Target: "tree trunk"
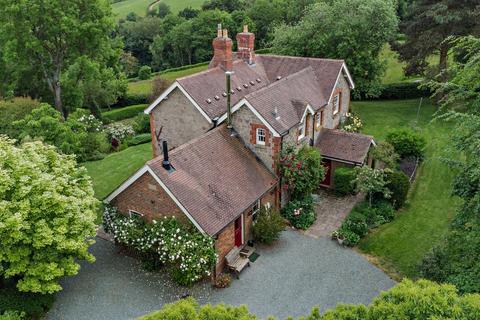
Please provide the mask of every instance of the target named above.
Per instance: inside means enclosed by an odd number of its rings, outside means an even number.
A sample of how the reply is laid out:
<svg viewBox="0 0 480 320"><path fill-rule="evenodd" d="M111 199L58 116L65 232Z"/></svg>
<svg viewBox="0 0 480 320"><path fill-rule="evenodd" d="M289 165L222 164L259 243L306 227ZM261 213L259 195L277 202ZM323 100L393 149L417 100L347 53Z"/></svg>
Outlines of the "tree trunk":
<svg viewBox="0 0 480 320"><path fill-rule="evenodd" d="M61 87L59 82L58 81L54 81L53 85L53 89L54 101L55 107L57 111L61 112L64 117L65 119L66 117L66 115L64 113L62 101L61 96Z"/></svg>
<svg viewBox="0 0 480 320"><path fill-rule="evenodd" d="M446 82L447 78L447 71L448 55L449 47L446 43L442 43L440 47L439 67L440 75L442 82Z"/></svg>

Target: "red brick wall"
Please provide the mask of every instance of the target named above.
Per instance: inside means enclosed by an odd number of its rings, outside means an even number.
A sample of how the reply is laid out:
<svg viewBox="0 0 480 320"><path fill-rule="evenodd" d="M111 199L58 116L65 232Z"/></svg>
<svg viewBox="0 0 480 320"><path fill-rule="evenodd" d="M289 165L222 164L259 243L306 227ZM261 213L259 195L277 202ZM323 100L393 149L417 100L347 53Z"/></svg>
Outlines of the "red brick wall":
<svg viewBox="0 0 480 320"><path fill-rule="evenodd" d="M233 249L235 245L234 222L232 222L219 234L215 245L218 256L216 271L217 275L223 271L225 267L225 256ZM243 214L244 218L244 244L252 238L252 232L251 228L253 220L252 214L252 208L248 208ZM266 205L269 201L272 206L278 206L279 202L277 198L277 188L275 188L269 192L262 197L261 201L261 205Z"/></svg>
<svg viewBox="0 0 480 320"><path fill-rule="evenodd" d="M146 221L150 222L154 219L158 220L165 216L174 216L181 221L187 223L188 219L181 210L170 197L149 173L146 173L121 193L112 201L112 205L116 206L121 213L128 214L129 210L133 210L142 214Z"/></svg>

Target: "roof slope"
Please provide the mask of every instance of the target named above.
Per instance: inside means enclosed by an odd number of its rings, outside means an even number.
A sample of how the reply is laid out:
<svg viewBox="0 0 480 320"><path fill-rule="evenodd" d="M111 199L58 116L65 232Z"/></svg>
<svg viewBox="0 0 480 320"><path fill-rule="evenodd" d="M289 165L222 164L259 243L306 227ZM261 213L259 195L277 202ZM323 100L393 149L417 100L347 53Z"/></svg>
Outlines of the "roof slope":
<svg viewBox="0 0 480 320"><path fill-rule="evenodd" d="M259 198L276 184L277 180L255 157L253 153L245 147L238 138L232 136L229 130L223 125L194 140L173 150L170 154L170 161L175 170L171 174L162 167L162 157L151 160L147 164L207 234L212 235L216 234L233 221Z"/></svg>
<svg viewBox="0 0 480 320"><path fill-rule="evenodd" d="M362 164L367 157L370 147L373 142L373 137L357 133L349 133L341 130L323 129L322 130L320 137L316 142L315 146L320 149L321 156L341 160L357 164Z"/></svg>
<svg viewBox="0 0 480 320"><path fill-rule="evenodd" d="M287 131L294 126L301 122L304 113L308 104L316 111L327 104L327 99L318 88L318 81L313 69L310 66L293 74L275 82L268 86L246 96L245 98L262 116L277 132L281 134Z"/></svg>

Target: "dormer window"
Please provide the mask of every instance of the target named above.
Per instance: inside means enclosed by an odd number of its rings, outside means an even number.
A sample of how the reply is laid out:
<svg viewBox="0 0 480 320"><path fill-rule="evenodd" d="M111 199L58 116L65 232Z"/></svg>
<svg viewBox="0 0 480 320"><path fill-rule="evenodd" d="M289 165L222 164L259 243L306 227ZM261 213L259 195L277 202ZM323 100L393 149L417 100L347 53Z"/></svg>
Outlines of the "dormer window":
<svg viewBox="0 0 480 320"><path fill-rule="evenodd" d="M256 131L256 144L259 145L265 145L266 143L266 130L263 128L257 128Z"/></svg>
<svg viewBox="0 0 480 320"><path fill-rule="evenodd" d="M332 101L333 109L333 115L336 115L340 110L340 93L336 95L335 95Z"/></svg>

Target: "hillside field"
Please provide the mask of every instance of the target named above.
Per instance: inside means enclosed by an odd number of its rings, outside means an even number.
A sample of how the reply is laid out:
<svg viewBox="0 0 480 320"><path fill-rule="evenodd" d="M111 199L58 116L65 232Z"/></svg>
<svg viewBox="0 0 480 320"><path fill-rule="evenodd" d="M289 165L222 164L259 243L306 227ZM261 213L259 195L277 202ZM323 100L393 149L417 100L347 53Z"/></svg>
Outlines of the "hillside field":
<svg viewBox="0 0 480 320"><path fill-rule="evenodd" d="M113 12L118 19L125 18L128 13L133 12L140 16L146 16L148 6L157 1L154 0L125 0L120 2L114 3L112 4L112 8ZM204 1L205 0L160 0L169 5L172 12L176 13L187 7L191 6L193 8L200 8Z"/></svg>

